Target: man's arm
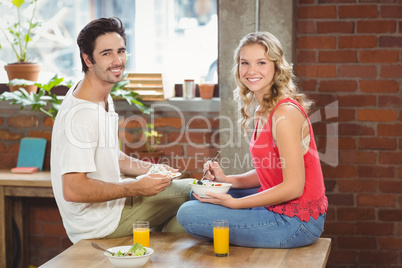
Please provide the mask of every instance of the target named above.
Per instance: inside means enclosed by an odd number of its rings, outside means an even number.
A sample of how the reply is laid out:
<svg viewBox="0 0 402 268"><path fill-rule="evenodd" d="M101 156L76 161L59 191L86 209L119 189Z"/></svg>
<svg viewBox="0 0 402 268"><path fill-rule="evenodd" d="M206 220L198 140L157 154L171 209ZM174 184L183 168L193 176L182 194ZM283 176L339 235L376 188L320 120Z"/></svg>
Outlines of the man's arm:
<svg viewBox="0 0 402 268"><path fill-rule="evenodd" d="M136 176L146 174L153 164L149 162L144 161L131 157L120 151L119 160L119 164L121 173L127 175L134 175Z"/></svg>
<svg viewBox="0 0 402 268"><path fill-rule="evenodd" d="M154 164L135 158L131 157L120 151L119 161L120 171L123 174L136 176L146 174L149 170ZM178 172L178 169L176 169L172 167L165 164L163 164L163 167L168 170L172 172Z"/></svg>
<svg viewBox="0 0 402 268"><path fill-rule="evenodd" d="M155 195L164 190L168 186L170 185L170 178L165 178L164 176L156 174L152 174L139 180L129 180L121 182L110 183L95 179L88 178L85 173L67 173L62 176L63 192L64 199L69 202L94 203L99 202L103 202L130 196L150 196Z"/></svg>

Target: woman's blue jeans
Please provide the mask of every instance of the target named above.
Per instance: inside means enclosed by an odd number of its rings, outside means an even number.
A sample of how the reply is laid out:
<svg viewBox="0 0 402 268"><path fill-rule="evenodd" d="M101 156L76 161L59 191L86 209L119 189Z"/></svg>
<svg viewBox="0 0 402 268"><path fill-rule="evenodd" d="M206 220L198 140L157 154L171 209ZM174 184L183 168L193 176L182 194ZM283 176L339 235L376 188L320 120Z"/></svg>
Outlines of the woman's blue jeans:
<svg viewBox="0 0 402 268"><path fill-rule="evenodd" d="M196 237L209 239L213 239L213 221L219 219L227 219L229 222L229 239L231 244L241 246L250 247L273 248L292 248L305 246L314 243L320 236L323 230L325 219L325 214L319 216L316 221L311 216L309 222L304 222L296 217L290 217L270 211L264 207L251 208L247 209L231 209L218 205L207 203L202 203L192 197L193 200L188 201L181 206L177 214L177 219L180 225L190 234ZM251 189L231 189L228 193L237 198L256 193L259 188Z"/></svg>

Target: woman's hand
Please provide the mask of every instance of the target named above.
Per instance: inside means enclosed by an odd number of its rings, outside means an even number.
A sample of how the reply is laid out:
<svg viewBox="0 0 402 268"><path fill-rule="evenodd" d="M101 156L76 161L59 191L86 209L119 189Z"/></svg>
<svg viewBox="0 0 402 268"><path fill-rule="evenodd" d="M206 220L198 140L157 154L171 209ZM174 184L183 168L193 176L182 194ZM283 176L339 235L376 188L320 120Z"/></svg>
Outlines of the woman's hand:
<svg viewBox="0 0 402 268"><path fill-rule="evenodd" d="M216 193L210 192L205 193L212 198L205 198L201 197L194 193L193 194L195 198L204 203L210 203L219 205L233 209L236 209L237 199L233 198L232 196L228 194Z"/></svg>
<svg viewBox="0 0 402 268"><path fill-rule="evenodd" d="M207 171L207 172L204 179L211 181L222 182L226 182L226 176L223 172L218 162L214 162L208 161L204 164L204 167L203 172Z"/></svg>

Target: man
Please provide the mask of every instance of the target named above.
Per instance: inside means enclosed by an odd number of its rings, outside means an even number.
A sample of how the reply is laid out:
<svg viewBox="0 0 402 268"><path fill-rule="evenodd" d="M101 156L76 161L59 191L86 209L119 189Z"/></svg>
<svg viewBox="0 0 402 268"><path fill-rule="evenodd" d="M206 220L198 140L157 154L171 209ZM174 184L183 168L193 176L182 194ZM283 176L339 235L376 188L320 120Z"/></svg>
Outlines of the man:
<svg viewBox="0 0 402 268"><path fill-rule="evenodd" d="M165 231L184 231L176 221L176 213L181 204L190 198L188 180L179 180L171 182L170 178L153 174L140 179L120 180L120 173L133 176L145 174L153 164L129 157L118 149L118 117L114 110L113 101L109 93L115 83L121 81L126 62L126 39L123 25L118 18L102 18L93 21L83 28L77 39L84 73L84 78L69 90L61 106L53 127L51 155L51 176L54 194L69 238L74 244L82 239L123 236L132 234L132 222L139 220L149 221L152 227L159 227Z"/></svg>

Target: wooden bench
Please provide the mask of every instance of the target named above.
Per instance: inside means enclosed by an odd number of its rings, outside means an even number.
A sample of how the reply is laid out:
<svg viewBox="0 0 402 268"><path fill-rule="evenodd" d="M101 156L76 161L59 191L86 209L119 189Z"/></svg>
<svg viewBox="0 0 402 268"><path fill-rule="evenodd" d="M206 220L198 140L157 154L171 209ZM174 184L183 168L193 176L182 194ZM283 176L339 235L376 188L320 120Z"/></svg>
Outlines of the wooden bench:
<svg viewBox="0 0 402 268"><path fill-rule="evenodd" d="M242 267L290 267L305 268L325 267L327 262L331 247L331 239L327 238L320 238L317 242L310 246L292 249L276 249L250 248L230 246L230 252L228 257L215 257L212 242L192 237L188 234L184 233L152 233L150 247L156 251L144 267ZM113 247L123 245L133 245L133 240L132 236L110 239L82 240L72 246L40 267L42 268L65 267L113 267L102 251L92 248L91 241L94 241L105 248Z"/></svg>

